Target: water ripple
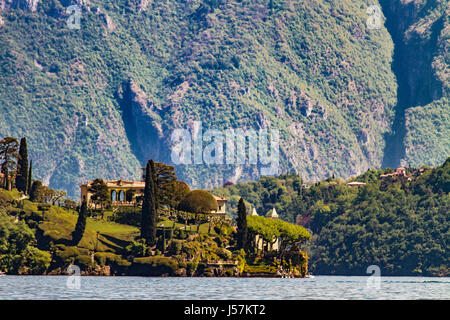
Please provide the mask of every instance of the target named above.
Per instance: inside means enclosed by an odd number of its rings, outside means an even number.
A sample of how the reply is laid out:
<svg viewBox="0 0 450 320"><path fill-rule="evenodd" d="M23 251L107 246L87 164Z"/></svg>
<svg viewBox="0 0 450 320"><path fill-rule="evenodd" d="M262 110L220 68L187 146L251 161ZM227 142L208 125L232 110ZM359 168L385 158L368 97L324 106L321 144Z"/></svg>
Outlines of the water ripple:
<svg viewBox="0 0 450 320"><path fill-rule="evenodd" d="M0 278L0 299L38 299L42 300L65 299L134 299L171 300L190 299L194 300L215 299L228 300L232 299L279 300L326 299L360 299L364 300L383 299L450 299L450 278L400 277L381 277L380 289L370 288L367 283L368 277L322 276L317 276L313 279L247 278L158 278L136 277L81 277L81 289L69 289L66 284L68 276L5 276Z"/></svg>

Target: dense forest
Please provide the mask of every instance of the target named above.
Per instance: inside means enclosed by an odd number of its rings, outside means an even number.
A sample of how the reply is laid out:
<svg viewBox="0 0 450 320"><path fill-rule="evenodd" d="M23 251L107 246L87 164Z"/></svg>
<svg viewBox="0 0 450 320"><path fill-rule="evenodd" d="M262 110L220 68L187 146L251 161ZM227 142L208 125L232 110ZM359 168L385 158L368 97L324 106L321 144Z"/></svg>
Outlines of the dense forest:
<svg viewBox="0 0 450 320"><path fill-rule="evenodd" d="M214 190L218 193L230 198L232 209L237 198L242 196L260 215L264 215L274 206L281 218L307 227L313 234L312 240L308 245L307 251L310 257L310 267L313 273L322 274L364 274L367 267L373 264L380 266L383 275L449 275L448 240L450 235L448 215L450 211L450 157L442 165L435 168L424 167L419 169L407 168L404 176L391 174L395 170L389 169L370 170L350 180L367 184L354 187L349 186L347 181L331 178L312 184L306 184L297 175L288 175L277 177L264 177L257 182L241 183Z"/></svg>

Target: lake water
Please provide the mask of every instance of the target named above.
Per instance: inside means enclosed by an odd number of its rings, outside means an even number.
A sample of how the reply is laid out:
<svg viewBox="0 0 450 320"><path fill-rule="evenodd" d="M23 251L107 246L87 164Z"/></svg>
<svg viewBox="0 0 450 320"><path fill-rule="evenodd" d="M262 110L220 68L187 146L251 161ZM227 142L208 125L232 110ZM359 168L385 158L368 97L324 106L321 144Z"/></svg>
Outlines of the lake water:
<svg viewBox="0 0 450 320"><path fill-rule="evenodd" d="M207 300L239 300L243 299L260 300L346 299L450 299L450 278L400 277L381 277L379 283L372 277L322 276L317 276L313 279L255 278L164 278L130 277L81 277L79 282L68 281L69 276L0 276L0 300L10 299L135 299L176 300L180 299Z"/></svg>

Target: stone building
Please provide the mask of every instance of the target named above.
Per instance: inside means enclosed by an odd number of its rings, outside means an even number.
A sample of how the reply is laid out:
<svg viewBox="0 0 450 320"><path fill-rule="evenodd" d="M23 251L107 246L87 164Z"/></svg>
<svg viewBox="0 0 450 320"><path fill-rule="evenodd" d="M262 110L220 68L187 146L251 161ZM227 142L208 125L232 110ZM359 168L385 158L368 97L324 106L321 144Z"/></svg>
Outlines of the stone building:
<svg viewBox="0 0 450 320"><path fill-rule="evenodd" d="M229 200L224 197L213 195L213 196L216 200L218 204L218 208L217 212L210 212L212 213L223 216L227 215L226 214L226 202Z"/></svg>
<svg viewBox="0 0 450 320"><path fill-rule="evenodd" d="M113 205L126 206L131 206L136 204L136 198L143 196L145 185L145 181L136 181L120 180L116 180L104 181L108 188L108 191L110 196L110 200ZM86 200L89 207L91 202L91 198L92 194L89 190L92 185L93 181L82 185L81 186L81 197L82 201Z"/></svg>
<svg viewBox="0 0 450 320"><path fill-rule="evenodd" d="M116 180L104 181L108 188L111 204L118 206L133 206L140 202L140 197L144 197L145 181L131 181L118 179L120 180ZM81 185L81 201L86 200L89 207L93 205L91 200L92 194L89 190L94 181ZM218 204L218 211L213 211L210 213L222 216L226 216L226 204L228 200L224 197L213 195Z"/></svg>

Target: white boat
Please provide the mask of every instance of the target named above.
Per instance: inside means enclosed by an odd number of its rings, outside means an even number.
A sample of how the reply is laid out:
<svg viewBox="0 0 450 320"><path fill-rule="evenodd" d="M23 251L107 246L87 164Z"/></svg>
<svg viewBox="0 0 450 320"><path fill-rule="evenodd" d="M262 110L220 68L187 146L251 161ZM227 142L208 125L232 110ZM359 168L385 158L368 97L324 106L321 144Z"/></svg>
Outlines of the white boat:
<svg viewBox="0 0 450 320"><path fill-rule="evenodd" d="M316 276L309 274L305 276L307 277L305 278L314 279L315 277Z"/></svg>
<svg viewBox="0 0 450 320"><path fill-rule="evenodd" d="M1 272L0 273L0 277L3 276L5 276L5 273Z"/></svg>

